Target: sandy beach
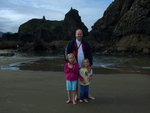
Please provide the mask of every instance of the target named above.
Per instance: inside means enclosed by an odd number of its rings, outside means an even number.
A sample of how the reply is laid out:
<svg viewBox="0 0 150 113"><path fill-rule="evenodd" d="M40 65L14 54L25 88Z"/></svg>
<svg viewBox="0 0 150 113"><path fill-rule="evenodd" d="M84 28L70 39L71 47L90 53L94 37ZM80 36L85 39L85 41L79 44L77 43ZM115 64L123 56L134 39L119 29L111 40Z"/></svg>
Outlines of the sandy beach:
<svg viewBox="0 0 150 113"><path fill-rule="evenodd" d="M4 57L6 58L1 58L0 61L0 66L9 64L18 62L27 61L34 60L34 58L30 57Z"/></svg>
<svg viewBox="0 0 150 113"><path fill-rule="evenodd" d="M67 104L65 103L66 99L65 82L65 74L62 72L38 72L20 71L0 70L0 113L78 113L76 112L85 113L150 113L150 76L142 74L98 74L94 76L91 86L91 94L97 98L93 101L89 101L89 103L78 103L77 105ZM0 65L8 64L9 63L15 62L19 59L14 60L6 60L6 62L0 63ZM27 60L26 58L21 60Z"/></svg>

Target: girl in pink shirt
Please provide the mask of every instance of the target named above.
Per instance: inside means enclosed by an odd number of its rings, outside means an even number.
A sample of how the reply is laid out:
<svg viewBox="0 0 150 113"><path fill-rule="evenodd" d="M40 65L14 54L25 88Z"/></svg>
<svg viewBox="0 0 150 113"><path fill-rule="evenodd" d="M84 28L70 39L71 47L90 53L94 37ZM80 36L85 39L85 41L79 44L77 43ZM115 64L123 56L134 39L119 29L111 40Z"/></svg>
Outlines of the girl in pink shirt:
<svg viewBox="0 0 150 113"><path fill-rule="evenodd" d="M71 53L67 55L67 60L69 61L65 64L64 71L66 75L66 86L68 97L68 101L67 99L66 103L70 103L73 102L71 103L76 104L75 98L77 85L78 78L80 78L81 81L85 80L79 75L79 68L74 55Z"/></svg>

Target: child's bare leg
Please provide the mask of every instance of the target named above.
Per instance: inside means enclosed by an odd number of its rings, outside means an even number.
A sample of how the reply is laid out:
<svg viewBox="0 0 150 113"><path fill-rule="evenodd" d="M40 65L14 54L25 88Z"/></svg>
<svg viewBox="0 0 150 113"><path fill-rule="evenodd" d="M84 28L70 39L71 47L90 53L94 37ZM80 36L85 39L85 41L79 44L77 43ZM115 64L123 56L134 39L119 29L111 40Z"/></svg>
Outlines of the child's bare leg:
<svg viewBox="0 0 150 113"><path fill-rule="evenodd" d="M78 97L78 83L77 81L77 84L76 88L77 86L75 93L75 101L77 101Z"/></svg>
<svg viewBox="0 0 150 113"><path fill-rule="evenodd" d="M77 101L78 97L78 91L75 91L75 101Z"/></svg>
<svg viewBox="0 0 150 113"><path fill-rule="evenodd" d="M71 91L67 91L68 99L66 102L67 104L71 102Z"/></svg>
<svg viewBox="0 0 150 113"><path fill-rule="evenodd" d="M91 96L91 95L89 92L88 98L92 100L95 100L95 97ZM90 92L90 90L88 91Z"/></svg>
<svg viewBox="0 0 150 113"><path fill-rule="evenodd" d="M72 91L72 100L73 104L76 104L75 95L76 95L76 91Z"/></svg>

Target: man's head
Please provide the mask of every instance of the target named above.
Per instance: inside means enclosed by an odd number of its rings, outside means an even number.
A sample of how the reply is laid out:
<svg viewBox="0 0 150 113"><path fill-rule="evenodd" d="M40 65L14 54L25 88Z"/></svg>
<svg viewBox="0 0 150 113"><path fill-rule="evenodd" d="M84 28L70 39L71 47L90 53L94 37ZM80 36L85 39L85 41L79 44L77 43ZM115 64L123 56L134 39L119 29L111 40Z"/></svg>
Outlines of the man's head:
<svg viewBox="0 0 150 113"><path fill-rule="evenodd" d="M75 35L75 36L77 40L81 41L83 36L83 31L81 29L77 29Z"/></svg>

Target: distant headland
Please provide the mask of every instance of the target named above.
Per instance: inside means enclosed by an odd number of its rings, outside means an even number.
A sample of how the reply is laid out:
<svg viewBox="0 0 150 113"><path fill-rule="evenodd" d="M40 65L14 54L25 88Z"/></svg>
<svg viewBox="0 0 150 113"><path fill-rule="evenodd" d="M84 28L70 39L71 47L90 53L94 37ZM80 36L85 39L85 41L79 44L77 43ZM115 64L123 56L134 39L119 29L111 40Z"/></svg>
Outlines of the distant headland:
<svg viewBox="0 0 150 113"><path fill-rule="evenodd" d="M145 55L150 55L150 14L150 7L149 9L150 4L149 0L129 0L125 1L119 0L114 0L106 10L102 18L98 19L92 27L92 31L91 29L90 33L85 25L82 21L80 16L78 10L71 8L65 15L64 20L59 21L55 21L47 20L45 16L40 19L32 19L20 25L17 33L4 33L0 39L0 49L8 48L12 48L17 49L20 51L39 51L58 52L62 53L68 41L74 39L74 34L76 29L82 29L84 33L85 40L89 41L92 47L94 52L98 52L102 54L110 54L112 55L117 54L122 55L126 54Z"/></svg>

